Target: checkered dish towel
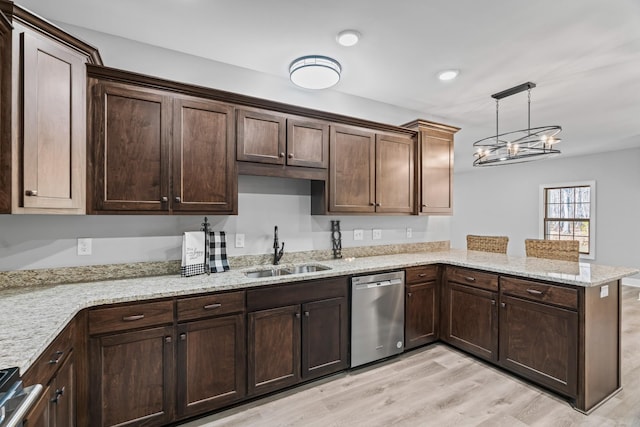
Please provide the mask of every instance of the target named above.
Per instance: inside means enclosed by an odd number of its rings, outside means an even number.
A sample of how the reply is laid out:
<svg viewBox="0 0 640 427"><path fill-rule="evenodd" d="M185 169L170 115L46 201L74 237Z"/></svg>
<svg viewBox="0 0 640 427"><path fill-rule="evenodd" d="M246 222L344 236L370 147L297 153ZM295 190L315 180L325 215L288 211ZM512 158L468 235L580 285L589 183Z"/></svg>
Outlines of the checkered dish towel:
<svg viewBox="0 0 640 427"><path fill-rule="evenodd" d="M226 245L226 239L224 230L219 232L210 232L210 240L209 238L210 249L209 253L210 259L210 272L221 272L230 270L230 268L227 260Z"/></svg>
<svg viewBox="0 0 640 427"><path fill-rule="evenodd" d="M186 232L183 234L182 255L181 272L181 276L186 277L206 273L206 265L205 250L206 246L205 239L206 237L204 232L200 231L194 232Z"/></svg>

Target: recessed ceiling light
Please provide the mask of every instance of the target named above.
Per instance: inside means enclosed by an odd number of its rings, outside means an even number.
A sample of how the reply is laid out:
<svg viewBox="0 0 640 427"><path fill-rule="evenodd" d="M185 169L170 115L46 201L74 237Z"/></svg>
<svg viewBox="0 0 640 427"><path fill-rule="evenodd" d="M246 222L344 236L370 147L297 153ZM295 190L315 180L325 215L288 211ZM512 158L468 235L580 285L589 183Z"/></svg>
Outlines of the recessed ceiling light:
<svg viewBox="0 0 640 427"><path fill-rule="evenodd" d="M449 81L454 79L458 76L459 72L460 71L455 69L451 69L449 70L445 70L441 72L438 74L438 78L442 81Z"/></svg>
<svg viewBox="0 0 640 427"><path fill-rule="evenodd" d="M341 71L341 66L338 61L330 57L315 55L311 55L298 58L290 64L290 79L297 86L308 89L323 89L328 88L339 82Z"/></svg>
<svg viewBox="0 0 640 427"><path fill-rule="evenodd" d="M357 44L361 36L360 32L353 30L344 30L339 33L336 37L336 41L343 46L347 46L348 47Z"/></svg>

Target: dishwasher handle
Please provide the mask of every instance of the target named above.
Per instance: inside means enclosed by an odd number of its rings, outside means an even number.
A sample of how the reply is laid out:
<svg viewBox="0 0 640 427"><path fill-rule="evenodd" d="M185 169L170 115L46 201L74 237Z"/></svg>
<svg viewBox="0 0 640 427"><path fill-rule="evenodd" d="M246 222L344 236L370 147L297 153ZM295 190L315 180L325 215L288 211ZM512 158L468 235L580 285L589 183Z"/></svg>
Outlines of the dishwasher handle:
<svg viewBox="0 0 640 427"><path fill-rule="evenodd" d="M374 288L390 286L402 285L403 283L402 279L392 279L390 280L386 280L374 282L358 284L354 288L355 291Z"/></svg>

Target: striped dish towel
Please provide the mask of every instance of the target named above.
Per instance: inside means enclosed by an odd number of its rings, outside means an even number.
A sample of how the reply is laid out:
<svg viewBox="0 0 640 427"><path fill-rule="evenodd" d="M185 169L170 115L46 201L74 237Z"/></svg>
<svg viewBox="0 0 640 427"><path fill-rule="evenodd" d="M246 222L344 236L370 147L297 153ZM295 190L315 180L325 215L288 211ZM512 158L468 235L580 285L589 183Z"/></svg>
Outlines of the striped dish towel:
<svg viewBox="0 0 640 427"><path fill-rule="evenodd" d="M221 272L230 270L230 268L227 260L226 245L226 239L224 230L219 232L210 232L210 237L209 241L210 249L209 253L210 269L211 272Z"/></svg>
<svg viewBox="0 0 640 427"><path fill-rule="evenodd" d="M206 237L205 233L201 231L195 232L185 232L183 235L182 254L181 273L181 277L187 277L206 273L206 261L205 250L206 246L205 237Z"/></svg>

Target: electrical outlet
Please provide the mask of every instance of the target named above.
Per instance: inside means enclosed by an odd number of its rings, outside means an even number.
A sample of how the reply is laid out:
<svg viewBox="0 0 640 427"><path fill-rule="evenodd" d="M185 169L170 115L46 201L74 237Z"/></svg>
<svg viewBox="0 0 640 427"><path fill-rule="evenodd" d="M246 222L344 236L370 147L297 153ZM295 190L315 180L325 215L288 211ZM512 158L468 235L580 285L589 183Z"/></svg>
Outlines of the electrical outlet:
<svg viewBox="0 0 640 427"><path fill-rule="evenodd" d="M235 236L235 247L238 248L243 248L245 245L245 234L243 234L237 233Z"/></svg>
<svg viewBox="0 0 640 427"><path fill-rule="evenodd" d="M406 228L406 238L410 239L411 237L412 239L412 228Z"/></svg>
<svg viewBox="0 0 640 427"><path fill-rule="evenodd" d="M353 239L354 241L363 240L363 230L361 229L354 229L353 234Z"/></svg>
<svg viewBox="0 0 640 427"><path fill-rule="evenodd" d="M380 229L373 229L372 232L372 238L373 240L377 240L382 239L382 230Z"/></svg>
<svg viewBox="0 0 640 427"><path fill-rule="evenodd" d="M78 238L77 241L77 255L80 256L87 256L92 254L92 239L90 238Z"/></svg>

